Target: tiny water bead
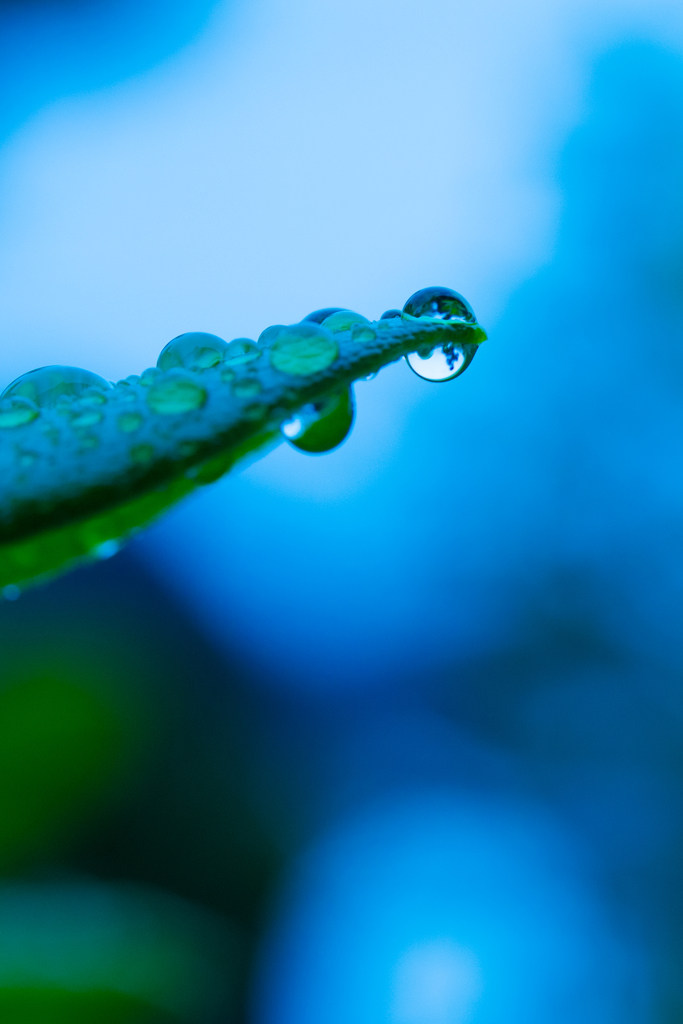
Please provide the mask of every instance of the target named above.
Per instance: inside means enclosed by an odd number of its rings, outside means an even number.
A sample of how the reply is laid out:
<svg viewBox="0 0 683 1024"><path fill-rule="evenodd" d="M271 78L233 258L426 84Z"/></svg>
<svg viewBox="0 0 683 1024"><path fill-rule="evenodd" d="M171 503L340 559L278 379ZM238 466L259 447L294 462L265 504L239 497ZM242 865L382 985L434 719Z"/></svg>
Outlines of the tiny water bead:
<svg viewBox="0 0 683 1024"><path fill-rule="evenodd" d="M366 324L357 322L352 325L351 332L352 341L357 343L359 342L363 343L373 341L376 337L376 333L366 320Z"/></svg>
<svg viewBox="0 0 683 1024"><path fill-rule="evenodd" d="M402 311L397 309L390 309L385 311L380 318L380 320L385 320L389 319L400 318L402 314Z"/></svg>
<svg viewBox="0 0 683 1024"><path fill-rule="evenodd" d="M148 405L153 412L162 415L176 415L193 411L202 407L206 400L207 394L204 388L197 384L190 378L180 374L179 370L174 370L162 379L154 381L151 385L147 397Z"/></svg>
<svg viewBox="0 0 683 1024"><path fill-rule="evenodd" d="M476 351L476 346L467 345L462 348L451 346L439 347L423 357L417 352L406 355L406 360L411 369L420 377L426 380L434 382L443 382L451 380L460 375L469 365Z"/></svg>
<svg viewBox="0 0 683 1024"><path fill-rule="evenodd" d="M354 324L370 325L370 321L362 315L349 310L341 310L333 313L323 321L323 326L334 333L350 330Z"/></svg>
<svg viewBox="0 0 683 1024"><path fill-rule="evenodd" d="M137 383L144 387L151 387L155 380L161 375L162 371L156 367L145 369L137 380ZM127 378L127 381L134 383L131 378Z"/></svg>
<svg viewBox="0 0 683 1024"><path fill-rule="evenodd" d="M428 318L432 320L458 321L463 323L476 324L476 318L471 306L463 296L455 291L444 287L430 287L418 291L409 298L403 307L402 316L407 319Z"/></svg>
<svg viewBox="0 0 683 1024"><path fill-rule="evenodd" d="M182 368L196 371L210 368L219 364L223 360L229 345L221 338L212 334L201 332L189 332L180 335L171 340L162 350L158 358L157 367L163 371L175 368Z"/></svg>
<svg viewBox="0 0 683 1024"><path fill-rule="evenodd" d="M270 360L273 367L283 373L290 375L309 376L327 369L338 357L338 347L331 332L316 323L308 321L287 327L280 331L270 349Z"/></svg>
<svg viewBox="0 0 683 1024"><path fill-rule="evenodd" d="M225 355L223 361L227 366L233 367L250 363L257 359L262 355L262 351L253 340L246 338L238 338L233 340L227 345Z"/></svg>
<svg viewBox="0 0 683 1024"><path fill-rule="evenodd" d="M336 313L346 311L341 307L327 307L314 311L303 318L302 322L312 322L320 324L331 315Z"/></svg>
<svg viewBox="0 0 683 1024"><path fill-rule="evenodd" d="M102 392L111 390L111 384L96 374L86 370L70 366L52 365L33 370L24 374L11 383L1 394L0 398L21 397L32 401L39 407L56 407L61 397L68 399L80 396L94 387Z"/></svg>
<svg viewBox="0 0 683 1024"><path fill-rule="evenodd" d="M0 429L11 429L25 425L36 419L39 414L38 409L34 402L24 398L18 397L11 397L0 401Z"/></svg>
<svg viewBox="0 0 683 1024"><path fill-rule="evenodd" d="M291 445L299 450L312 454L319 454L331 451L342 443L350 433L355 413L353 391L349 388L339 394L306 406L294 417L283 425L281 429L284 436Z"/></svg>

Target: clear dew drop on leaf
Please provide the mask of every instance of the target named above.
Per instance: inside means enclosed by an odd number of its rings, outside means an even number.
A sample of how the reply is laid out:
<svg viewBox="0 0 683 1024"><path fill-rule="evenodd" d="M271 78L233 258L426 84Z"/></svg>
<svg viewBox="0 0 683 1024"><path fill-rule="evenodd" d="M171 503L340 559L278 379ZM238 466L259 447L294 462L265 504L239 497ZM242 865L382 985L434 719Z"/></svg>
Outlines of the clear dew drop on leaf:
<svg viewBox="0 0 683 1024"><path fill-rule="evenodd" d="M334 333L350 330L356 324L369 325L370 321L365 317L357 313L350 310L339 310L332 314L323 321L323 326Z"/></svg>
<svg viewBox="0 0 683 1024"><path fill-rule="evenodd" d="M326 307L314 311L303 318L302 322L312 322L320 324L330 316L335 313L345 311L343 307Z"/></svg>
<svg viewBox="0 0 683 1024"><path fill-rule="evenodd" d="M403 307L402 316L407 319L428 318L432 320L455 321L472 324L477 323L476 318L471 306L461 294L451 289L443 287L430 287L418 291L409 298Z"/></svg>
<svg viewBox="0 0 683 1024"><path fill-rule="evenodd" d="M210 333L198 332L188 332L173 338L162 350L157 361L157 367L164 371L176 368L182 368L194 371L208 369L217 365L222 361L228 348L228 344L221 338Z"/></svg>
<svg viewBox="0 0 683 1024"><path fill-rule="evenodd" d="M102 391L111 390L112 385L101 377L90 371L70 366L52 365L27 372L8 385L2 393L0 399L19 397L27 399L39 407L56 407L61 400L75 398L94 387Z"/></svg>
<svg viewBox="0 0 683 1024"><path fill-rule="evenodd" d="M294 417L283 424L281 429L284 436L291 445L301 451L311 454L321 454L337 448L347 437L351 430L355 414L355 403L352 389L349 388L338 394L304 407Z"/></svg>
<svg viewBox="0 0 683 1024"><path fill-rule="evenodd" d="M338 358L339 349L331 331L311 321L288 326L278 333L270 349L270 362L275 369L283 373L294 376L310 376L326 369Z"/></svg>
<svg viewBox="0 0 683 1024"><path fill-rule="evenodd" d="M188 376L183 375L177 370L171 372L165 378L152 382L147 397L148 405L153 412L162 415L176 415L190 412L199 409L205 403L207 395L205 389L199 385Z"/></svg>
<svg viewBox="0 0 683 1024"><path fill-rule="evenodd" d="M228 344L223 362L227 367L233 367L250 363L261 357L262 351L253 340L246 338L238 338L233 340Z"/></svg>

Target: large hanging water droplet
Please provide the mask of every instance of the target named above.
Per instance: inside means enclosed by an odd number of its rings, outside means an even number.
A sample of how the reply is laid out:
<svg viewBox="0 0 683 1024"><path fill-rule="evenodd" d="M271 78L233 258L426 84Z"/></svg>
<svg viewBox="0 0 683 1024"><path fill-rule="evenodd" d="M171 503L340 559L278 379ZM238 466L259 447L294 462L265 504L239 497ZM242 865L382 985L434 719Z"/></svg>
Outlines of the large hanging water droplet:
<svg viewBox="0 0 683 1024"><path fill-rule="evenodd" d="M10 429L25 425L37 418L39 412L34 402L24 398L18 397L11 397L0 401L0 429Z"/></svg>
<svg viewBox="0 0 683 1024"><path fill-rule="evenodd" d="M303 318L302 322L312 322L320 324L331 315L338 312L344 311L343 307L327 307L314 311Z"/></svg>
<svg viewBox="0 0 683 1024"><path fill-rule="evenodd" d="M290 444L300 450L312 454L319 454L327 452L339 446L349 434L354 420L355 408L353 393L350 388L340 394L332 396L304 407L297 415L283 425L281 431Z"/></svg>
<svg viewBox="0 0 683 1024"><path fill-rule="evenodd" d="M111 390L111 384L96 374L86 370L70 366L52 365L30 371L22 375L5 388L0 398L6 398L15 396L28 399L40 407L55 407L62 396L71 398L79 396L88 389L95 387L103 391Z"/></svg>
<svg viewBox="0 0 683 1024"><path fill-rule="evenodd" d="M277 336L270 349L270 361L274 368L289 375L308 376L321 372L331 365L338 358L338 348L331 332L312 322L302 322L283 329Z"/></svg>
<svg viewBox="0 0 683 1024"><path fill-rule="evenodd" d="M406 355L406 360L411 369L420 377L426 380L434 382L442 382L451 380L463 373L473 359L477 346L473 344L457 347L451 345L437 348L430 353L423 356L417 352Z"/></svg>
<svg viewBox="0 0 683 1024"><path fill-rule="evenodd" d="M464 297L455 291L444 287L432 287L423 289L415 293L408 299L403 308L402 315L407 319L427 318L434 320L456 321L475 324L476 318L472 308Z"/></svg>
<svg viewBox="0 0 683 1024"><path fill-rule="evenodd" d="M192 379L181 374L177 370L162 379L156 381L150 386L147 397L148 405L153 412L163 415L175 415L189 412L200 408L206 400L206 391Z"/></svg>
<svg viewBox="0 0 683 1024"><path fill-rule="evenodd" d="M323 321L323 326L334 333L350 330L354 324L359 324L367 325L371 323L367 318L350 310L341 310L333 313Z"/></svg>
<svg viewBox="0 0 683 1024"><path fill-rule="evenodd" d="M176 368L182 368L195 371L211 368L222 361L228 347L227 343L219 337L209 333L199 332L189 332L180 335L171 340L162 350L158 358L157 367L164 371Z"/></svg>

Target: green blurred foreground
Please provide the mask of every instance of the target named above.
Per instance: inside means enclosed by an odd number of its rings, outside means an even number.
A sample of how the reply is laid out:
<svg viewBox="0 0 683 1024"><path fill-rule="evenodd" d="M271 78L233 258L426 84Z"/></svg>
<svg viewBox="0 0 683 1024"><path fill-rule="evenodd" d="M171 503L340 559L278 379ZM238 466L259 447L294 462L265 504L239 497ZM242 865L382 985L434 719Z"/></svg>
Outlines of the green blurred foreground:
<svg viewBox="0 0 683 1024"><path fill-rule="evenodd" d="M245 800L244 773L229 722L211 725L225 672L172 607L138 575L130 576L123 558L2 607L0 642L0 1018L3 1024L144 1024L154 1022L227 1021L239 1013L245 957L276 858Z"/></svg>

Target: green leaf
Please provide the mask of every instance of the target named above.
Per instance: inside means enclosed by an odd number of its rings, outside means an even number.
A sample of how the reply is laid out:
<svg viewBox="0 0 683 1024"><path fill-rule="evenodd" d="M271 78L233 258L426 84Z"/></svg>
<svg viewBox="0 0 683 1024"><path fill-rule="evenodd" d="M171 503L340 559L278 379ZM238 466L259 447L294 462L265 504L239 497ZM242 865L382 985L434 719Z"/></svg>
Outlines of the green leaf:
<svg viewBox="0 0 683 1024"><path fill-rule="evenodd" d="M446 345L462 349L468 362L486 335L478 324L442 320L393 318L372 322L348 322L348 316L336 331L311 323L269 329L257 353L225 360L205 369L153 369L115 385L96 408L77 397L64 397L56 406L44 407L29 417L18 399L0 420L0 582L6 598L17 597L20 588L46 580L81 561L112 555L120 543L198 487L214 481L243 459L264 454L282 439L279 427L303 406L331 397L407 354Z"/></svg>

